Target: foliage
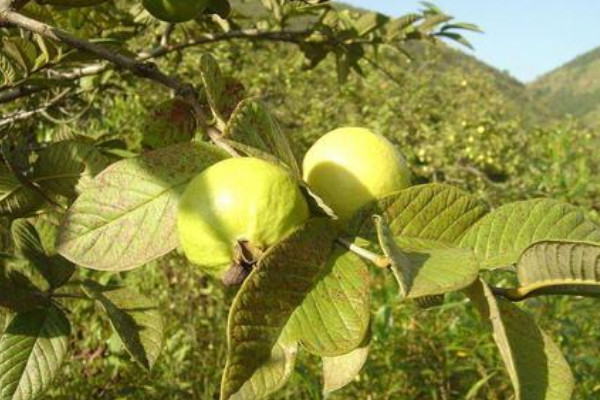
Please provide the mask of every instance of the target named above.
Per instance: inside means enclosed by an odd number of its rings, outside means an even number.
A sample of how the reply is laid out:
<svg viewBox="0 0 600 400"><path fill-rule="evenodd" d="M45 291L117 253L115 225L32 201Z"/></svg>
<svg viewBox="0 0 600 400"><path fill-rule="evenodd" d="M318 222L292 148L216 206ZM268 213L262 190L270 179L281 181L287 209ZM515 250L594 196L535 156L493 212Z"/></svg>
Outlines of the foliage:
<svg viewBox="0 0 600 400"><path fill-rule="evenodd" d="M585 125L597 129L600 113L598 102L600 98L600 89L596 83L600 62L600 48L596 48L576 58L562 66L542 76L533 82L530 87L533 96L540 102L546 105L556 115L560 117L571 115L577 118Z"/></svg>
<svg viewBox="0 0 600 400"><path fill-rule="evenodd" d="M530 127L535 121L525 115L519 86L506 77L492 83L494 73L442 46L426 47L442 36L466 44L460 30L478 30L474 25L457 23L429 2L420 12L395 19L313 1L266 0L259 3L234 3L234 12L214 8L184 25L163 25L136 5L124 1L106 2L87 9L65 0L66 9L29 2L20 10L0 9L3 38L0 62L3 80L0 101L8 104L0 122L2 154L0 213L8 227L1 230L0 303L3 307L0 366L0 399L29 399L48 390L66 353L70 329L77 340L62 373L74 377L83 366L86 382L70 381L48 392L54 398L212 397L250 399L271 396L316 398L353 382L340 396L358 391L386 399L401 393L409 398L507 398L512 389L494 367L502 357L517 399L569 399L573 390L570 369L559 348L530 315L541 309L516 307L511 301L534 296L529 305L542 304L552 294L597 295L598 281L595 260L600 229L588 216L559 200L512 201L555 191L556 197L593 208L596 189L580 173L594 174L591 139L575 149L564 144L574 134L586 139L590 133L571 127ZM241 287L230 291L197 274L178 253L173 221L179 195L191 177L223 158L241 153L285 165L298 177L297 158L319 135L339 125L362 123L382 132L405 150L420 184L377 200L363 208L342 234L313 197L313 219L266 252ZM145 129L169 95L157 82L173 90L176 102L185 101L195 116L195 135L148 142ZM75 38L57 31L49 38L35 29L38 20L77 34ZM324 388L315 382L315 365L306 352L323 360ZM494 334L500 356L490 351L488 330ZM554 277L550 283L536 273L543 267ZM480 325L464 296L474 304L484 323ZM148 371L146 376L124 361L131 359ZM441 350L444 338L459 346ZM400 368L403 379L395 379L391 367ZM371 273L360 256L376 264ZM459 184L471 194L439 181ZM372 364L358 376L365 361ZM377 312L371 315L371 296Z"/></svg>

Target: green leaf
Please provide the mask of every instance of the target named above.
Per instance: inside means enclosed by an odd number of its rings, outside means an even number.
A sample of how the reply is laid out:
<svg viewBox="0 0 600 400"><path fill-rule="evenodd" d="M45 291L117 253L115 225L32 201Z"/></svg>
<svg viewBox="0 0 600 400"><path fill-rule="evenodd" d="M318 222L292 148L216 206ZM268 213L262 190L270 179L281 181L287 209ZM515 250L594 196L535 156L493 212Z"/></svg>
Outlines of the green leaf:
<svg viewBox="0 0 600 400"><path fill-rule="evenodd" d="M371 335L369 330L360 346L347 354L331 357L323 357L323 392L324 396L332 392L340 389L351 383L360 372L366 361L370 350L371 340Z"/></svg>
<svg viewBox="0 0 600 400"><path fill-rule="evenodd" d="M600 244L581 242L543 241L533 244L522 253L517 265L517 275L520 286L516 289L509 289L509 298L522 299L538 295L561 294L596 297L600 297Z"/></svg>
<svg viewBox="0 0 600 400"><path fill-rule="evenodd" d="M387 40L392 41L396 39L400 39L404 37L406 29L413 26L417 22L423 19L423 16L415 13L411 13L390 21L385 26Z"/></svg>
<svg viewBox="0 0 600 400"><path fill-rule="evenodd" d="M352 234L362 237L375 243L378 241L376 228L372 221L372 215L382 215L387 222L393 236L401 236L409 238L425 239L453 244L458 243L466 231L487 212L487 207L475 197L457 188L443 184L427 184L412 187L389 195L375 201L362 208L352 220L347 231Z"/></svg>
<svg viewBox="0 0 600 400"><path fill-rule="evenodd" d="M467 287L477 279L479 268L478 262L471 250L447 247L433 248L417 248L403 244L401 240L396 240L388 226L384 223L381 217L376 217L376 224L381 248L391 261L391 268L398 283L403 298L412 299L428 296L441 295Z"/></svg>
<svg viewBox="0 0 600 400"><path fill-rule="evenodd" d="M34 172L32 181L37 182L43 189L70 198L77 196L77 185L81 182L84 186L90 183L93 177L106 168L109 164L109 160L104 156L93 146L89 144L72 140L68 140L54 143L50 146L39 153L39 157L34 166Z"/></svg>
<svg viewBox="0 0 600 400"><path fill-rule="evenodd" d="M451 23L453 24L448 24L444 25L441 29L441 32L444 32L448 30L460 29L461 30L466 30L474 32L483 33L483 31L478 25L470 23Z"/></svg>
<svg viewBox="0 0 600 400"><path fill-rule="evenodd" d="M0 262L0 307L8 309L12 311L20 312L33 310L48 305L48 298L38 289L32 284L31 280L20 271L9 269L5 266L3 262Z"/></svg>
<svg viewBox="0 0 600 400"><path fill-rule="evenodd" d="M437 14L443 14L443 11L438 6L431 2L427 1L421 1L421 4L426 7L425 12L428 13L436 15Z"/></svg>
<svg viewBox="0 0 600 400"><path fill-rule="evenodd" d="M302 181L300 183L300 188L308 204L311 215L322 217L327 217L337 219L337 217L333 210L326 204L322 198L312 191L308 185Z"/></svg>
<svg viewBox="0 0 600 400"><path fill-rule="evenodd" d="M226 94L226 81L215 58L209 54L203 54L200 59L200 75L204 86L207 99L215 119L218 127L223 127L225 123L228 114L224 111L227 111L229 98Z"/></svg>
<svg viewBox="0 0 600 400"><path fill-rule="evenodd" d="M227 157L224 152L213 146L203 143L186 143L161 149L115 163L98 175L69 209L62 223L57 243L57 252L76 264L97 270L118 271L133 269L165 254L174 249L178 244L176 229L176 215L179 196L190 180L207 167Z"/></svg>
<svg viewBox="0 0 600 400"><path fill-rule="evenodd" d="M74 266L59 255L48 255L43 247L39 234L33 225L25 219L20 219L13 222L11 227L13 239L17 250L34 266L36 271L42 276L47 283L47 287L42 287L43 290L59 287L69 280L74 271Z"/></svg>
<svg viewBox="0 0 600 400"><path fill-rule="evenodd" d="M48 212L44 213L41 213L28 219L34 226L39 235L43 247L46 253L50 255L56 254L55 247L56 238L57 238L62 215L56 212Z"/></svg>
<svg viewBox="0 0 600 400"><path fill-rule="evenodd" d="M144 121L142 144L150 148L154 149L168 146L183 142L187 142L191 141L196 130L197 121L190 103L180 98L176 97L153 105L151 109L149 109Z"/></svg>
<svg viewBox="0 0 600 400"><path fill-rule="evenodd" d="M2 51L18 64L24 74L27 74L34 68L37 56L37 51L35 45L30 41L24 38L18 37L5 37L2 41Z"/></svg>
<svg viewBox="0 0 600 400"><path fill-rule="evenodd" d="M228 321L228 357L222 380L221 400L233 399L260 368L269 361L275 345L292 313L300 306L324 269L336 235L336 230L331 221L326 219L314 219L309 221L278 244L269 249L242 285L235 298L230 310ZM253 397L237 397L249 400Z"/></svg>
<svg viewBox="0 0 600 400"><path fill-rule="evenodd" d="M4 54L0 50L0 77L2 77L2 86L6 86L11 84L21 78L21 72L14 63L8 56Z"/></svg>
<svg viewBox="0 0 600 400"><path fill-rule="evenodd" d="M107 1L108 0L39 0L38 3L64 7L88 7L98 5Z"/></svg>
<svg viewBox="0 0 600 400"><path fill-rule="evenodd" d="M276 121L267 108L265 104L256 99L248 99L241 101L234 111L230 119L224 132L224 138L228 140L256 148L263 151L269 155L274 156L288 166L296 176L300 176L300 170L296 159L293 153L288 139L279 127ZM261 156L257 154L248 154L255 156Z"/></svg>
<svg viewBox="0 0 600 400"><path fill-rule="evenodd" d="M430 33L434 30L440 25L451 20L452 17L442 14L431 14L426 17L424 21L420 24L418 26L419 31L426 33Z"/></svg>
<svg viewBox="0 0 600 400"><path fill-rule="evenodd" d="M339 50L335 52L336 68L338 83L341 86L347 83L350 72L350 62L348 54L344 50Z"/></svg>
<svg viewBox="0 0 600 400"><path fill-rule="evenodd" d="M105 310L114 329L121 339L125 347L134 360L148 370L152 368L160 354L164 341L164 330L162 318L155 304L144 296L126 287L104 286L87 279L82 285L84 292L91 298L97 301Z"/></svg>
<svg viewBox="0 0 600 400"><path fill-rule="evenodd" d="M247 400L262 399L282 388L289 379L294 370L298 348L297 343L289 339L284 331L272 348L270 358L259 367L254 373L249 380L244 383L237 393L230 397L231 400Z"/></svg>
<svg viewBox="0 0 600 400"><path fill-rule="evenodd" d="M290 319L286 328L290 330L290 336L299 341L301 345L311 353L321 356L336 356L344 354L357 348L363 340L368 330L370 318L370 290L371 276L367 265L356 255L346 250L340 246L336 246L328 261L313 287L306 295L302 303L295 311Z"/></svg>
<svg viewBox="0 0 600 400"><path fill-rule="evenodd" d="M358 36L363 36L371 32L389 21L390 19L382 14L374 12L367 12L361 14L359 18L354 22L354 26L357 31Z"/></svg>
<svg viewBox="0 0 600 400"><path fill-rule="evenodd" d="M480 280L468 289L467 294L477 307L482 315L490 324L494 334L494 338L499 349L516 393L516 400L567 400L571 399L574 384L574 380L571 371L560 350L547 334L540 329L532 317L510 302L494 296L486 284Z"/></svg>
<svg viewBox="0 0 600 400"><path fill-rule="evenodd" d="M453 32L448 32L444 31L446 32L440 32L435 34L435 36L440 37L445 37L450 39L456 42L461 44L466 47L472 50L474 50L474 48L471 43L467 40L460 34Z"/></svg>
<svg viewBox="0 0 600 400"><path fill-rule="evenodd" d="M28 188L24 187L22 183L2 164L0 164L0 216L7 216L15 218L30 214L39 209L44 202L39 195Z"/></svg>
<svg viewBox="0 0 600 400"><path fill-rule="evenodd" d="M461 241L461 247L472 248L482 262L482 267L489 269L509 266L515 263L522 252L533 242L550 239L579 240L595 242L600 242L600 228L585 217L583 213L571 205L551 199L534 199L507 204L491 212L472 226Z"/></svg>
<svg viewBox="0 0 600 400"><path fill-rule="evenodd" d="M0 400L32 400L41 395L50 385L57 374L67 351L68 338L70 331L70 324L63 311L52 304L46 308L17 314L13 317L0 338Z"/></svg>
<svg viewBox="0 0 600 400"><path fill-rule="evenodd" d="M29 2L19 11L24 15L36 20L52 25L56 24L52 11L46 7L41 5L36 2Z"/></svg>

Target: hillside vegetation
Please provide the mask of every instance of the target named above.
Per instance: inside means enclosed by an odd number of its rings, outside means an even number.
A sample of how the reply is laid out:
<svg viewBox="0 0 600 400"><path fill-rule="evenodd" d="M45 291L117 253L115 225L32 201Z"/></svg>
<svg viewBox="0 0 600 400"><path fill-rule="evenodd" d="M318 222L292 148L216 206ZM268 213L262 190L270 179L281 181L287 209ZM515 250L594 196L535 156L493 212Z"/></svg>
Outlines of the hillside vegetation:
<svg viewBox="0 0 600 400"><path fill-rule="evenodd" d="M549 111L532 96L542 93L537 83L535 93L513 78L445 44L405 47L406 55L383 48L371 63L362 63L363 77L352 75L347 83L338 83L335 59L329 58L312 70L303 69L303 57L295 44L236 41L193 48L183 56L165 57L159 67L201 87L197 63L202 52L213 53L225 73L242 81L246 92L265 100L292 141L299 158L317 138L336 127L352 125L369 127L388 136L402 151L412 166L416 183L448 182L478 195L493 207L512 200L549 196L587 208L598 221L600 190L597 145L600 135L570 120L550 123ZM78 303L75 339L70 344L73 356L45 400L114 399L143 400L218 399L220 377L227 350L225 327L231 294L217 281L201 274L180 255L174 253L137 270L116 275L83 270L81 278L92 276L102 283L126 283L157 300L164 316L167 340L160 361L148 375L129 362L129 356L108 325L88 303ZM437 399L508 399L513 395L510 382L486 326L480 322L474 307L464 309L465 299L462 295L449 296L442 307L419 311L414 304L397 302L395 283L374 271L373 314L373 345L369 360L354 383L329 398L334 399ZM107 83L81 119L69 120L61 124L34 123L26 127L41 137L66 138L77 136L95 139L99 148L123 147L107 155L114 157L142 150L142 136L157 104L169 97L169 93L144 80L117 87L110 74L95 78ZM575 399L591 399L599 395L600 349L592 345L600 336L593 316L598 304L588 298L568 302L557 297L532 299L524 304L565 350L577 380ZM303 355L290 383L272 399L321 399L320 360ZM243 2L240 13L261 12L258 0ZM184 36L183 28L173 34Z"/></svg>
<svg viewBox="0 0 600 400"><path fill-rule="evenodd" d="M541 102L546 104L551 111L559 117L570 115L581 120L585 125L596 127L600 126L600 47L577 57L573 60L541 77L530 85L533 96Z"/></svg>

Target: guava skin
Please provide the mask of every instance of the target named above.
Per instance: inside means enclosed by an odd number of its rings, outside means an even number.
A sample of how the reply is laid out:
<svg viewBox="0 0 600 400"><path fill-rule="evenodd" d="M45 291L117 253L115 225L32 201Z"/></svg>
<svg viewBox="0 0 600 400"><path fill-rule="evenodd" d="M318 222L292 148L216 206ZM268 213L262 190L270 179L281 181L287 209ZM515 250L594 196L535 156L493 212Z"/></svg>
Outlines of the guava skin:
<svg viewBox="0 0 600 400"><path fill-rule="evenodd" d="M143 7L152 15L156 18L166 22L170 22L175 23L188 21L194 18L206 8L208 4L208 0L142 0Z"/></svg>
<svg viewBox="0 0 600 400"><path fill-rule="evenodd" d="M374 199L411 186L411 173L403 156L388 139L365 128L344 127L331 131L323 136L308 150L303 161L303 178L309 186L338 216L341 224L346 224L358 209Z"/></svg>
<svg viewBox="0 0 600 400"><path fill-rule="evenodd" d="M235 257L235 247L238 241L248 241L252 246L264 250L278 242L309 218L308 205L295 180L280 167L256 158L244 157L226 159L209 167L191 181L180 199L177 222L180 241L187 258L193 263L198 265L206 272L219 278L229 269Z"/></svg>

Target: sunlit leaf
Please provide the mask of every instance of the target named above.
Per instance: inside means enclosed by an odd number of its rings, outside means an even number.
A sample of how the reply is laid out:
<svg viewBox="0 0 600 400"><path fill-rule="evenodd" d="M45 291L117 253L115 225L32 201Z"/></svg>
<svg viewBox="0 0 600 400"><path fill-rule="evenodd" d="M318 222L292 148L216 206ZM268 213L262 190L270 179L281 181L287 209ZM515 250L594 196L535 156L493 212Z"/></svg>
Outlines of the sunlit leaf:
<svg viewBox="0 0 600 400"><path fill-rule="evenodd" d="M381 215L387 223L393 236L430 240L448 243L458 243L466 231L487 212L487 206L475 197L457 188L443 184L426 184L412 187L386 196L377 200L361 209L353 219L347 231L352 234L362 237L375 243L378 241L376 228L372 220L372 215Z"/></svg>
<svg viewBox="0 0 600 400"><path fill-rule="evenodd" d="M493 330L495 340L500 352L515 390L517 400L570 400L573 391L574 380L570 369L559 348L546 333L541 330L531 316L513 304L503 299L495 297L483 281L478 281L466 292L469 296Z"/></svg>
<svg viewBox="0 0 600 400"><path fill-rule="evenodd" d="M245 385L270 359L275 345L292 313L300 306L324 269L337 231L328 219L315 219L309 221L281 242L269 249L252 272L244 282L231 306L228 323L228 351L227 364L223 373L221 399L226 400L236 398ZM254 397L237 397L249 400ZM262 390L263 395L269 394Z"/></svg>
<svg viewBox="0 0 600 400"><path fill-rule="evenodd" d="M70 324L63 311L53 305L49 305L48 307L27 312L19 313L13 317L0 338L0 400L33 400L47 390L58 373L67 351L68 338L70 331Z"/></svg>
<svg viewBox="0 0 600 400"><path fill-rule="evenodd" d="M479 268L477 260L471 250L450 247L416 248L396 240L388 226L383 222L382 217L377 217L376 222L381 249L389 257L392 271L398 282L402 296L409 299L414 299L427 296L441 295L467 287L477 279Z"/></svg>
<svg viewBox="0 0 600 400"><path fill-rule="evenodd" d="M509 266L517 262L519 255L533 242L550 239L581 240L596 242L600 242L600 227L586 218L583 213L576 208L566 203L550 199L534 199L507 204L491 212L472 226L461 241L461 246L473 249L482 262L482 267L490 269Z"/></svg>
<svg viewBox="0 0 600 400"><path fill-rule="evenodd" d="M79 265L94 269L114 271L133 269L173 250L179 244L176 229L176 216L179 197L189 181L207 167L227 157L225 153L213 146L202 143L184 143L151 152L115 163L98 175L69 209L62 224L57 243L57 251L68 259Z"/></svg>
<svg viewBox="0 0 600 400"><path fill-rule="evenodd" d="M116 287L104 286L92 281L88 280L83 283L82 288L89 297L99 302L106 312L113 327L121 339L125 347L131 356L146 369L152 368L161 352L164 340L164 330L162 318L155 304L144 296L126 287Z"/></svg>

